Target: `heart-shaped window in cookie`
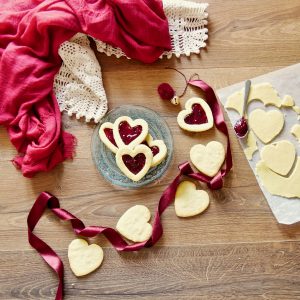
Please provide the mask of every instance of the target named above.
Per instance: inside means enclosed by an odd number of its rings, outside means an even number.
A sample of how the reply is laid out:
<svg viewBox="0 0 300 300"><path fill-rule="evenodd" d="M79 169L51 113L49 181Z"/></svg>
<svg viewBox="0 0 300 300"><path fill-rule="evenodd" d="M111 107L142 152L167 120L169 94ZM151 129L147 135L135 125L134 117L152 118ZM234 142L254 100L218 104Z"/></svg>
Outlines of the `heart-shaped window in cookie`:
<svg viewBox="0 0 300 300"><path fill-rule="evenodd" d="M147 122L141 119L132 120L130 117L126 116L122 116L117 119L114 124L113 131L114 136L116 143L119 148L123 146L128 146L132 147L136 146L144 141L148 133L148 126Z"/></svg>
<svg viewBox="0 0 300 300"><path fill-rule="evenodd" d="M184 118L185 123L190 124L200 124L207 123L207 117L205 112L201 105L198 103L196 103L192 105L192 113L188 115Z"/></svg>
<svg viewBox="0 0 300 300"><path fill-rule="evenodd" d="M140 153L133 157L131 155L127 154L123 155L122 158L123 162L130 172L136 175L137 174L142 170L145 165L146 159L146 158L145 154L141 153Z"/></svg>
<svg viewBox="0 0 300 300"><path fill-rule="evenodd" d="M180 127L185 130L193 132L199 132L207 130L213 127L213 116L211 110L209 106L203 99L194 97L188 100L185 105L185 110L183 110L178 114L177 121Z"/></svg>
<svg viewBox="0 0 300 300"><path fill-rule="evenodd" d="M151 149L145 145L139 145L134 148L132 148L125 146L119 149L116 154L116 162L120 170L129 178L134 181L138 181L145 176L149 169L150 169L153 158L153 155Z"/></svg>
<svg viewBox="0 0 300 300"><path fill-rule="evenodd" d="M113 133L113 129L109 128L105 128L104 131L105 134L108 139L113 145L117 147L117 145L115 141Z"/></svg>
<svg viewBox="0 0 300 300"><path fill-rule="evenodd" d="M134 140L140 135L142 131L142 126L140 125L136 125L138 126L131 127L129 123L125 121L124 121L119 124L119 130L122 141L127 145L131 143Z"/></svg>

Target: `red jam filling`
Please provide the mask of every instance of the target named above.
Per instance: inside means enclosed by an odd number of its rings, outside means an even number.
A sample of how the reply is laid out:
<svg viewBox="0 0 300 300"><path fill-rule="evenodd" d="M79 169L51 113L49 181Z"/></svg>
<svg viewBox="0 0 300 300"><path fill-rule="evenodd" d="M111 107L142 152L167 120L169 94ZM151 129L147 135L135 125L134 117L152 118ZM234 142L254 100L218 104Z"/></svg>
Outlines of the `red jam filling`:
<svg viewBox="0 0 300 300"><path fill-rule="evenodd" d="M238 137L245 137L248 131L248 125L246 119L243 117L237 121L234 127L234 129Z"/></svg>
<svg viewBox="0 0 300 300"><path fill-rule="evenodd" d="M156 155L159 153L159 148L157 146L154 146L150 147L150 148L154 157Z"/></svg>
<svg viewBox="0 0 300 300"><path fill-rule="evenodd" d="M115 141L113 133L113 129L109 128L105 128L104 131L105 134L108 139L111 143L117 147L117 145Z"/></svg>
<svg viewBox="0 0 300 300"><path fill-rule="evenodd" d="M204 110L200 104L196 103L192 105L192 113L186 116L184 120L185 122L185 123L193 125L206 123L208 122L206 114Z"/></svg>
<svg viewBox="0 0 300 300"><path fill-rule="evenodd" d="M120 136L123 142L127 145L129 144L139 136L142 132L142 127L143 126L139 125L132 127L130 125L127 121L122 121L119 125L119 130Z"/></svg>
<svg viewBox="0 0 300 300"><path fill-rule="evenodd" d="M124 163L130 172L136 175L137 174L142 170L145 165L146 159L145 155L142 153L140 153L135 156L136 157L131 157L131 156L127 154L122 156L122 159Z"/></svg>
<svg viewBox="0 0 300 300"><path fill-rule="evenodd" d="M150 147L145 140L142 144L146 145L147 146L151 149L153 156L153 157L159 153L159 147L155 146Z"/></svg>

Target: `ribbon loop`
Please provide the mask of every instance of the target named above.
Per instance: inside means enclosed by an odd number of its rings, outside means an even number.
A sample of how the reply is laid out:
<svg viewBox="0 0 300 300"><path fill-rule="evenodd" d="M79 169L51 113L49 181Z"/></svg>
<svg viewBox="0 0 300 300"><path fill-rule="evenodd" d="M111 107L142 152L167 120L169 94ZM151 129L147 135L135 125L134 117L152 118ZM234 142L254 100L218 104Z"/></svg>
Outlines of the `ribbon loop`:
<svg viewBox="0 0 300 300"><path fill-rule="evenodd" d="M67 211L60 207L59 200L48 192L43 192L38 196L29 213L27 221L28 227L28 239L31 246L36 249L49 266L55 271L59 279L59 283L55 300L63 300L63 263L59 257L52 248L34 234L33 231L47 207L60 219L64 221L70 221L75 234L87 237L94 237L100 234L104 234L105 236L117 251L137 251L144 247L151 247L160 239L163 233L163 228L161 220L161 216L166 209L174 200L177 188L180 182L181 177L184 175L205 183L212 189L220 189L223 185L223 177L229 172L232 167L232 159L228 133L227 127L225 123L223 114L219 103L213 90L204 82L200 80L195 80L188 83L203 89L206 93L207 101L211 108L214 116L215 124L218 130L225 134L227 138L227 149L225 163L225 169L223 169L213 178L207 176L199 172L195 174L189 162L181 163L178 167L180 172L165 190L162 195L158 203L153 223L153 229L151 238L147 241L140 243L136 243L129 245L115 229L107 227L97 226L90 226L86 227L82 221Z"/></svg>

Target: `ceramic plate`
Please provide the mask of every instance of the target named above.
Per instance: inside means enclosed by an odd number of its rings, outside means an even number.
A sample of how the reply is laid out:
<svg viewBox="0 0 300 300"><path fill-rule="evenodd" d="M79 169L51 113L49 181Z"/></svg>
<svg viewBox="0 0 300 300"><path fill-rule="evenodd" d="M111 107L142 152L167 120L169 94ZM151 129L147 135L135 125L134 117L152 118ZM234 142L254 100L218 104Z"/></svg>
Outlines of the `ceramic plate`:
<svg viewBox="0 0 300 300"><path fill-rule="evenodd" d="M92 156L95 164L98 170L106 180L114 185L126 188L138 188L154 182L161 178L168 168L172 159L173 151L173 141L171 133L167 124L157 113L150 109L140 106L124 105L111 111L102 119L100 124L95 129L92 138L92 142L91 146L92 150ZM149 132L154 139L160 139L164 141L168 150L166 158L157 166L150 169L146 175L139 181L135 182L125 176L120 170L116 164L115 159L115 154L110 151L100 139L98 132L102 123L107 122L113 123L119 116L128 116L134 119L142 118L149 124Z"/></svg>

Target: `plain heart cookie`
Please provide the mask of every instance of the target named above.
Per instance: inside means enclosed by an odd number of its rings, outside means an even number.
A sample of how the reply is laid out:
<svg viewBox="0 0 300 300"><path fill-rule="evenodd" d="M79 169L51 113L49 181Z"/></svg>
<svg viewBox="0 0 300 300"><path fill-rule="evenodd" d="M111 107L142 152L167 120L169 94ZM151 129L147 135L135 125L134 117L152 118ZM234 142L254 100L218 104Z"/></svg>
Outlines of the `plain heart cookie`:
<svg viewBox="0 0 300 300"><path fill-rule="evenodd" d="M265 111L261 109L254 109L250 114L249 119L249 123L250 127L255 134L262 142L266 144L273 140L281 131L284 125L284 116L280 111L276 110Z"/></svg>
<svg viewBox="0 0 300 300"><path fill-rule="evenodd" d="M68 251L68 257L71 269L76 276L83 276L88 274L92 272L98 268L101 264L103 260L103 252L102 248L98 245L94 244L89 245L85 240L81 239L75 239L69 244Z"/></svg>
<svg viewBox="0 0 300 300"><path fill-rule="evenodd" d="M118 222L116 226L117 231L123 236L128 239L134 242L143 242L147 240L151 237L152 231L152 227L150 223L148 223L151 217L151 213L147 207L143 205L135 205L127 210L121 217Z"/></svg>
<svg viewBox="0 0 300 300"><path fill-rule="evenodd" d="M119 149L116 154L116 163L120 170L129 178L134 181L138 181L144 177L150 168L153 160L153 155L151 149L145 145L139 145L132 149L127 146Z"/></svg>
<svg viewBox="0 0 300 300"><path fill-rule="evenodd" d="M102 142L114 153L115 153L118 151L118 147L115 140L113 132L113 123L108 122L104 122L100 127L99 132L99 136Z"/></svg>
<svg viewBox="0 0 300 300"><path fill-rule="evenodd" d="M167 154L167 148L163 140L154 140L152 136L149 134L148 134L144 143L151 149L153 155L153 159L151 165L151 167L157 166L159 164L164 160Z"/></svg>
<svg viewBox="0 0 300 300"><path fill-rule="evenodd" d="M196 186L193 182L187 181L182 181L179 185L176 192L175 199L175 212L178 217L189 217L197 215L201 213L206 210L209 205L209 197L207 192L203 190L196 190Z"/></svg>
<svg viewBox="0 0 300 300"><path fill-rule="evenodd" d="M225 152L224 148L222 144L216 141L212 141L206 145L198 144L193 146L190 151L190 158L195 167L201 172L207 176L212 177L216 175L220 169L224 161L225 157Z"/></svg>
<svg viewBox="0 0 300 300"><path fill-rule="evenodd" d="M212 112L208 104L203 99L194 97L188 100L185 105L185 110L180 111L177 117L177 121L180 127L185 130L193 132L200 132L205 131L213 127L214 122Z"/></svg>
<svg viewBox="0 0 300 300"><path fill-rule="evenodd" d="M269 145L264 146L261 151L261 157L265 164L273 171L279 174L284 176L288 174L292 167L294 163L296 156L296 151L294 146L291 142L287 140L283 140Z"/></svg>
<svg viewBox="0 0 300 300"><path fill-rule="evenodd" d="M132 148L142 143L145 139L148 134L148 124L145 120L141 119L132 120L129 116L121 116L114 122L113 129L114 138L118 147L119 148L127 146Z"/></svg>

